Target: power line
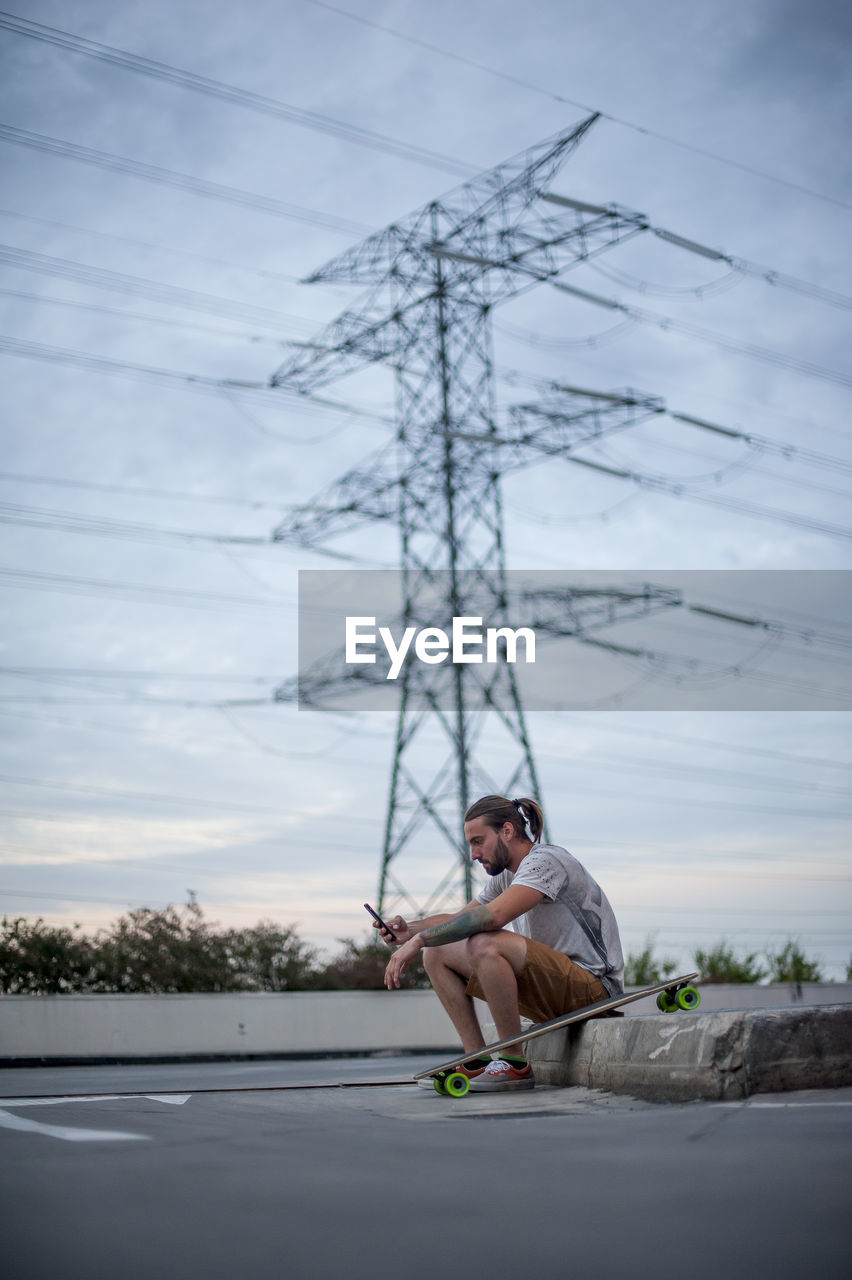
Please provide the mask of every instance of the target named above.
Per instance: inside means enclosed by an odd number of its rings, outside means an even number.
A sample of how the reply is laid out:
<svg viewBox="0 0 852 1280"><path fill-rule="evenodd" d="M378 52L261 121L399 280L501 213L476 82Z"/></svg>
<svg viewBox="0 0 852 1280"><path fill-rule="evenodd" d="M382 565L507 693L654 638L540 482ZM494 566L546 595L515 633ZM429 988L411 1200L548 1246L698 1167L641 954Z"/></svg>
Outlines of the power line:
<svg viewBox="0 0 852 1280"><path fill-rule="evenodd" d="M71 280L80 283L210 314L264 323L268 326L287 325L303 333L311 322L304 317L296 316L263 307L147 279L7 245L0 245L0 261L10 267Z"/></svg>
<svg viewBox="0 0 852 1280"><path fill-rule="evenodd" d="M123 679L141 679L174 682L277 684L281 677L277 675L238 675L231 673L210 673L119 669L57 667L17 664L0 666L0 673L33 676L48 676L104 680ZM722 742L718 740L679 734L664 733L658 729L651 731L615 725L608 719L605 732L659 742L665 742L781 761L798 767L809 766L848 769L852 766L852 760L835 757L806 755L740 743ZM344 737L350 737L357 731L353 728L344 732ZM551 754L545 746L539 749L543 755ZM598 719L594 723L597 730L601 727Z"/></svg>
<svg viewBox="0 0 852 1280"><path fill-rule="evenodd" d="M371 229L355 221L211 181L59 139L6 125L0 123L0 141L78 161L159 184L188 191L193 194L261 211L280 217L352 236L367 235Z"/></svg>
<svg viewBox="0 0 852 1280"><path fill-rule="evenodd" d="M782 288L842 310L852 310L852 300L849 296L751 262L745 259L736 258L721 251L713 251L714 256L731 265L731 271L720 280L710 284L691 287L669 287L656 285L623 271L600 264L589 264L591 270L637 292L655 294L659 296L681 296L688 293L701 297L749 277L759 279L772 286ZM680 237L674 237L657 229L651 228L661 238L684 247L687 243Z"/></svg>
<svg viewBox="0 0 852 1280"><path fill-rule="evenodd" d="M114 374L145 380L162 381L171 385L182 384L189 389L243 395L260 398L262 402L280 408L282 395L287 396L290 408L296 405L308 411L321 407L333 408L351 415L386 424L392 420L368 408L338 401L310 393L289 393L270 384L231 379L220 379L150 366L24 340L7 335L0 335L0 351L26 358L74 366L90 372ZM278 433L270 432L268 434L286 439Z"/></svg>
<svg viewBox="0 0 852 1280"><path fill-rule="evenodd" d="M768 453L786 459L795 458L813 466L852 473L852 460L824 454L808 449L777 441L758 434L720 425L682 412L665 409L666 415L679 422L724 438L740 440L764 453Z"/></svg>
<svg viewBox="0 0 852 1280"><path fill-rule="evenodd" d="M808 465L852 473L852 460L811 450L785 441L781 441L738 427L723 425L680 411L667 408L664 396L654 396L657 403L654 413L729 440L741 440L756 450L789 460L794 458ZM558 392L564 388L553 380L515 370L506 370L500 377L510 385L524 385L545 393ZM810 433L814 431L842 435L845 442L849 439L848 433L838 431L823 424L800 420L772 409L773 415L795 424ZM499 326L503 331L531 345L539 346L550 340L530 331Z"/></svg>
<svg viewBox="0 0 852 1280"><path fill-rule="evenodd" d="M203 543L218 545L226 544L246 546L282 546L270 536L244 536L173 529L16 504L0 503L0 523L39 528L152 543L178 541L190 544Z"/></svg>
<svg viewBox="0 0 852 1280"><path fill-rule="evenodd" d="M103 679L147 679L160 681L221 682L226 683L273 684L280 680L280 676L236 675L232 673L166 672L154 670L131 670L92 668L80 668L14 665L1 665L0 673L11 674L23 674L37 676L64 676Z"/></svg>
<svg viewBox="0 0 852 1280"><path fill-rule="evenodd" d="M696 487L719 483L724 479L745 473L770 479L783 484L792 484L801 489L842 497L849 500L852 496L848 491L802 478L799 474L786 475L760 467L758 463L764 451L756 445L750 445L744 454L733 460L720 465L720 461L715 455L665 440L642 438L641 427L637 432L636 442L640 449L650 444L655 448L683 456L705 460L716 464L712 471L699 474L670 473L662 477L693 491ZM611 445L598 447L599 456L620 465L630 465L629 457ZM841 466L827 468L833 470L846 470L844 460L838 460ZM795 454L791 453L787 460L791 462Z"/></svg>
<svg viewBox="0 0 852 1280"><path fill-rule="evenodd" d="M750 343L720 334L668 316L627 305L616 300L583 290L556 280L548 280L552 287L586 302L617 312L636 322L687 336L734 353L836 384L852 390L852 375L833 370Z"/></svg>
<svg viewBox="0 0 852 1280"><path fill-rule="evenodd" d="M222 100L366 147L467 178L476 171L475 167L447 156L359 126L287 104L277 100L119 49L72 35L61 30L0 12L0 26L16 33L128 70Z"/></svg>
<svg viewBox="0 0 852 1280"><path fill-rule="evenodd" d="M229 810L252 814L270 814L281 818L281 808L261 805L246 805L234 802L130 791L114 788L92 787L66 783L56 779L31 778L14 775L0 774L0 782L109 798L144 802L186 805L196 808Z"/></svg>
<svg viewBox="0 0 852 1280"><path fill-rule="evenodd" d="M655 742L664 741L684 745L706 747L711 749L781 760L796 765L813 765L819 767L848 768L852 765L852 761L833 758L810 756L741 744L720 742L716 740L663 733L655 729L653 732L621 726L615 726L608 722L606 728L608 732L651 740ZM598 721L596 727L601 728Z"/></svg>
<svg viewBox="0 0 852 1280"><path fill-rule="evenodd" d="M610 753L596 757L585 755L577 763L599 764L609 768L613 762L618 772L622 771L659 774L673 778L699 778L702 782L728 787L763 788L788 792L793 791L830 797L852 797L852 789L828 784L801 782L785 778L775 778L759 774L745 773L741 770L731 770L646 759L638 760Z"/></svg>
<svg viewBox="0 0 852 1280"><path fill-rule="evenodd" d="M159 245L99 229L86 228L35 215L0 208L0 216L53 227L122 244L201 262L229 270L235 270L260 277L264 279L280 280L291 284L301 284L299 277L265 268L259 268L244 264L230 262L208 255L169 246Z"/></svg>
<svg viewBox="0 0 852 1280"><path fill-rule="evenodd" d="M774 405L747 399L720 395L717 388L708 388L703 393L705 397L737 411L751 415L755 413L770 414L774 420L789 423L807 433L816 433L841 437L846 444L849 440L849 431L841 428L788 413ZM523 386L547 392L554 388L554 381L543 377L539 374L516 369L504 368L496 374L500 381L514 387ZM512 336L523 336L522 340L535 346L538 341L545 343L553 341L527 331L516 330ZM623 368L611 364L603 365L596 360L596 368L607 370L617 378L623 377Z"/></svg>
<svg viewBox="0 0 852 1280"><path fill-rule="evenodd" d="M237 604L264 609L278 609L295 607L284 602L159 586L10 569L0 566L0 579L15 587L78 595L115 595L139 604L138 595L146 601L150 598L187 607L215 608Z"/></svg>
<svg viewBox="0 0 852 1280"><path fill-rule="evenodd" d="M221 495L193 494L188 492L102 482L86 481L67 478L36 476L28 474L0 471L0 481L13 481L31 484L84 489L107 493L119 493L142 497L153 497L176 501L186 501L217 505L228 505L253 509L266 509L280 512L286 503Z"/></svg>
<svg viewBox="0 0 852 1280"><path fill-rule="evenodd" d="M0 295L40 305L44 304L104 315L130 321L136 320L146 323L213 335L220 337L234 338L254 344L269 343L282 347L287 344L282 339L268 335L253 334L164 317L156 316L67 299L51 297L7 289L0 289Z"/></svg>
<svg viewBox="0 0 852 1280"><path fill-rule="evenodd" d="M0 783L7 783L114 799L183 805L204 809L221 809L250 814L272 815L280 819L282 815L282 806L245 805L236 802L123 790L115 788L94 787L64 783L55 779L30 778L19 776L0 774ZM375 829L376 820L346 813L339 820L348 824L365 825Z"/></svg>
<svg viewBox="0 0 852 1280"><path fill-rule="evenodd" d="M367 26L375 28L406 42L544 96L556 102L578 108L587 113L595 113L603 119L641 134L705 157L738 170L842 208L852 209L852 204L803 185L756 168L696 145L640 125L634 122L553 92L524 79L497 69L453 51L402 32L396 29L328 3L324 0L306 0L311 4Z"/></svg>
<svg viewBox="0 0 852 1280"><path fill-rule="evenodd" d="M563 460L568 463L582 466L612 477L630 480L639 487L668 494L679 499L720 507L752 518L774 521L821 534L846 540L852 539L852 529L749 502L737 498L689 492L681 484L662 477L641 474L621 468L616 468L565 453Z"/></svg>
<svg viewBox="0 0 852 1280"><path fill-rule="evenodd" d="M33 891L9 890L5 888L0 888L0 896L5 897L31 898L56 902L64 902L97 903L114 906L127 907L135 906L149 909L151 905L150 899L143 900L133 899L118 899L84 896L65 893L45 893L41 891Z"/></svg>

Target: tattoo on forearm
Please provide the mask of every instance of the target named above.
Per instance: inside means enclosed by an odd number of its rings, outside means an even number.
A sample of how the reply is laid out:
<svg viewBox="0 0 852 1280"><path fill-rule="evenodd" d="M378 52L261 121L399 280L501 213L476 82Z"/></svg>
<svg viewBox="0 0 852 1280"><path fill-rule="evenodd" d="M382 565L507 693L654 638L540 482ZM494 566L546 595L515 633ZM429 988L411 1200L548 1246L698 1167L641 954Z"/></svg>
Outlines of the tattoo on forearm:
<svg viewBox="0 0 852 1280"><path fill-rule="evenodd" d="M464 910L442 923L431 927L421 932L420 936L426 946L437 946L461 940L480 932L493 931L499 928L487 906L479 905Z"/></svg>

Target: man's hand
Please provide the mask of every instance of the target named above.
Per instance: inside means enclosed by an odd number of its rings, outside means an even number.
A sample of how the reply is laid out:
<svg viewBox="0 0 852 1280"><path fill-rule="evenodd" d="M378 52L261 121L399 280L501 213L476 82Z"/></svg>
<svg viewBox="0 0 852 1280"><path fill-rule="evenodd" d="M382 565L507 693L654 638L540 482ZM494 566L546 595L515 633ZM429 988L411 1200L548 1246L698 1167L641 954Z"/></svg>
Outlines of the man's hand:
<svg viewBox="0 0 852 1280"><path fill-rule="evenodd" d="M406 942L414 936L407 923L401 916L397 916L386 922L389 928L396 936L396 942L391 938L388 933L379 926L378 922L374 921L372 926L377 932L377 936L389 946L397 946Z"/></svg>
<svg viewBox="0 0 852 1280"><path fill-rule="evenodd" d="M401 987L401 978L411 963L418 955L423 945L419 935L416 934L406 942L393 954L386 968L384 982L388 990Z"/></svg>

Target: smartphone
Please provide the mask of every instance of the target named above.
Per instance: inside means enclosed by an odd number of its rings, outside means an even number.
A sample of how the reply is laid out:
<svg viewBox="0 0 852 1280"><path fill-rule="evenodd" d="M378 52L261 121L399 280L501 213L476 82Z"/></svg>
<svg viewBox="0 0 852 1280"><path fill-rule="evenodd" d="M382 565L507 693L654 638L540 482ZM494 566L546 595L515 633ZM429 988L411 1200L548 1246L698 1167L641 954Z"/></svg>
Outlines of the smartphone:
<svg viewBox="0 0 852 1280"><path fill-rule="evenodd" d="M368 903L363 903L365 908L378 924L380 928L385 931L390 937L392 941L397 941L397 936L373 909Z"/></svg>

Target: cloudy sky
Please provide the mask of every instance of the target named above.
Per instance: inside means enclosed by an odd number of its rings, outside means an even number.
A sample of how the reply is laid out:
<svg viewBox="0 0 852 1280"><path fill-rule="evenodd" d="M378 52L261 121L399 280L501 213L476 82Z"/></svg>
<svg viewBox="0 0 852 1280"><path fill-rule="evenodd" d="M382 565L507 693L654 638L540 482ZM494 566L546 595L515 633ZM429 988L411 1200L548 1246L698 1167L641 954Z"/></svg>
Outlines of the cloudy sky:
<svg viewBox="0 0 852 1280"><path fill-rule="evenodd" d="M653 486L551 461L505 480L507 562L511 568L620 572L849 570L852 177L848 146L852 20L847 6L827 0L715 0L699 7L663 0L465 2L246 0L238 7L181 0L41 0L0 19L3 458L0 480L4 614L0 686L2 911L97 927L131 906L182 902L191 888L212 919L231 925L272 917L322 946L364 931L362 901L375 895L394 728L391 714L326 715L272 702L273 689L296 672L297 572L334 563L313 551L264 542L287 513L387 442L394 386L381 369L323 389L334 406L262 389L290 351L362 296L355 287L298 283L328 259L470 177L601 111L553 187L570 198L643 212L653 226L726 253L731 266L646 234L571 273L571 284L629 308L617 313L547 288L502 307L493 322L500 414L543 379L606 391L635 388L671 409L752 436L752 444L660 415L583 455L599 464L656 479ZM765 950L794 937L837 978L849 962L849 672L841 659L819 672L823 695L805 710L597 711L531 714L530 727L552 837L586 862L613 900L629 950L654 936L659 950L682 960L723 937L740 949ZM393 567L400 553L393 528L380 527L328 544L365 567ZM775 621L836 634L842 605L824 592L817 612L794 599ZM506 760L485 738L482 760L498 777ZM444 849L418 851L424 884Z"/></svg>

